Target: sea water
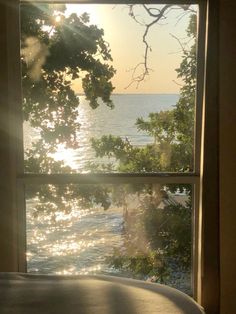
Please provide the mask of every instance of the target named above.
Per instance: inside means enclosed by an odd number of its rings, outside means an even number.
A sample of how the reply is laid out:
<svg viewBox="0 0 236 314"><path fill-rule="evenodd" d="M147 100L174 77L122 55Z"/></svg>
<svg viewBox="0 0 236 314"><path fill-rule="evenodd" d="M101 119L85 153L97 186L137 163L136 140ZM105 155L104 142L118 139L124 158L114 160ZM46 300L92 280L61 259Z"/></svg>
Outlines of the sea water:
<svg viewBox="0 0 236 314"><path fill-rule="evenodd" d="M116 248L121 248L123 243L123 208L113 207L105 211L101 208L74 208L69 213L57 212L53 222L50 215L47 211L39 216L35 215L35 207L37 203L37 198L28 198L27 203L27 272L50 274L88 274L99 273L126 276L127 274L111 267L107 262L107 257L111 256ZM113 95L114 109L109 108L103 104L95 110L90 108L84 96L80 96L80 100L78 121L80 125L78 136L79 148L68 153L64 148L59 149L55 158L62 160L79 172L83 172L85 165L91 161L95 161L96 157L91 147L91 138L98 138L104 135L112 134L129 140L132 145L143 146L154 141L146 132L138 132L135 124L137 117L148 118L149 113L172 109L178 100L178 95L167 94L149 95L131 94L133 95ZM39 137L37 131L25 124L25 148L30 147L31 143Z"/></svg>

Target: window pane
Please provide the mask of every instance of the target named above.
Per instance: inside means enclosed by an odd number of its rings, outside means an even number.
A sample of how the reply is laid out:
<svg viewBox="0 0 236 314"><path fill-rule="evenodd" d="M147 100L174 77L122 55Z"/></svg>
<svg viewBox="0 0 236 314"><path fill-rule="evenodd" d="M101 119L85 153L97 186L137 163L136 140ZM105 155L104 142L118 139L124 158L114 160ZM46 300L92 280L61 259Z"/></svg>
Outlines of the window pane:
<svg viewBox="0 0 236 314"><path fill-rule="evenodd" d="M32 4L21 4L21 41L24 126L25 160L25 172L32 173L110 172L190 172L194 170L194 135L196 68L196 26L198 6L192 5L150 5L76 4L72 5ZM147 30L147 27L158 15L160 20Z"/></svg>
<svg viewBox="0 0 236 314"><path fill-rule="evenodd" d="M171 285L190 294L192 290L191 284L192 264L191 250L192 232L192 185L162 185L158 184L140 185L103 185L99 185L56 185L28 186L26 190L27 228L27 248L28 272L32 273L55 274L103 274L128 277Z"/></svg>

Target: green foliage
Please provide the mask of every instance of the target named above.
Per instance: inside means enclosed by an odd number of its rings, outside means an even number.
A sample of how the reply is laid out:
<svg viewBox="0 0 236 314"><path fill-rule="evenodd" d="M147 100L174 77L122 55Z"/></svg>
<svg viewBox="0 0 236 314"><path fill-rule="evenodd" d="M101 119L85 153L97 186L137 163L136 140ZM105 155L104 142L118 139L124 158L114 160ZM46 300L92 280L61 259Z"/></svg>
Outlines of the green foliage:
<svg viewBox="0 0 236 314"><path fill-rule="evenodd" d="M121 137L112 136L111 134L107 136L102 136L101 139L91 139L92 147L96 152L97 157L107 157L113 159L113 165L116 164L116 169L113 171L124 172L151 172L158 167L160 158L155 146L151 145L148 145L142 148L138 148L131 145L128 139L123 140Z"/></svg>
<svg viewBox="0 0 236 314"><path fill-rule="evenodd" d="M109 45L104 39L104 30L90 23L89 15L85 13L80 16L72 14L66 18L65 14L66 5L44 4L21 4L21 37L23 108L24 120L38 132L38 137L25 152L25 172L38 174L65 173L71 173L75 171L61 161L56 161L53 155L58 150L58 146L62 145L66 148L78 148L80 144L77 138L77 133L80 128L78 121L79 109L79 98L72 88L72 84L75 79L81 79L83 90L92 109L98 107L101 102L112 108L113 106L110 96L114 88L111 81L115 71L111 64L112 60ZM84 188L73 185L55 186L48 185L35 188L31 187L26 194L30 197L38 196L37 213L44 212L45 208L53 215L58 209L62 211L69 210L86 202L87 205L96 202L100 204L105 208L109 207L106 188L96 187L91 188L87 186ZM56 22L55 15L60 16L60 21Z"/></svg>
<svg viewBox="0 0 236 314"><path fill-rule="evenodd" d="M113 106L110 96L113 89L111 80L116 70L109 64L112 60L109 47L103 38L104 32L95 25L90 24L89 16L85 13L80 16L72 14L68 17L64 16L65 5L38 4L40 5L21 4L22 56L22 71L23 105L24 119L29 122L32 127L37 128L41 138L40 143L34 143L33 148L27 152L26 170L30 172L38 172L39 168L47 171L43 164L47 162L49 150L52 154L61 143L68 148L77 148L79 143L76 136L80 126L77 120L79 100L71 86L74 79L80 78L87 99L92 108L96 108L99 104L99 99L109 107ZM61 17L61 21L57 23L55 19L55 12ZM55 170L52 165L51 173ZM34 164L38 167L33 168Z"/></svg>
<svg viewBox="0 0 236 314"><path fill-rule="evenodd" d="M144 131L153 138L153 144L138 148L131 145L128 139L124 140L118 137L108 136L104 136L100 139L92 139L92 146L99 157L107 157L117 159L117 171L126 172L186 172L193 171L194 163L193 159L194 153L194 131L195 109L196 70L196 69L196 15L191 15L189 25L187 32L188 36L195 42L189 50L183 50L182 62L176 72L183 82L180 92L180 97L177 103L172 110L160 111L161 112L150 113L148 119L138 118L136 122L137 130Z"/></svg>
<svg viewBox="0 0 236 314"><path fill-rule="evenodd" d="M139 205L132 209L127 209L124 216L125 221L124 228L124 243L122 248L114 250L114 255L108 260L113 267L126 271L130 271L135 278L153 278L154 281L161 283L169 283L176 271L189 272L191 265L191 211L190 192L186 192L186 204L175 203L168 189L164 190L159 185L142 186L142 191L135 195L139 200Z"/></svg>
<svg viewBox="0 0 236 314"><path fill-rule="evenodd" d="M75 79L81 79L82 87L90 106L94 109L102 103L112 108L113 106L110 96L114 88L111 81L115 71L111 64L112 60L109 46L103 37L105 31L90 23L89 16L85 13L80 16L73 14L67 17L64 15L65 5L36 4L38 5L21 4L21 32L22 78L23 100L23 111L24 119L30 127L36 129L38 136L25 152L25 173L44 174L71 173L75 171L63 163L65 162L55 160L54 155L58 149L59 145L74 149L80 145L77 138L77 133L80 128L78 121L79 109L79 98L72 88L72 84ZM35 202L33 213L36 219L50 217L50 221L55 227L59 224L62 228L64 223L56 220L58 211L67 214L74 210L92 207L96 205L107 209L110 205L109 195L111 188L99 185L86 185L80 186L71 184L61 185L26 185L26 199L34 198ZM55 11L61 18L60 23L55 21Z"/></svg>

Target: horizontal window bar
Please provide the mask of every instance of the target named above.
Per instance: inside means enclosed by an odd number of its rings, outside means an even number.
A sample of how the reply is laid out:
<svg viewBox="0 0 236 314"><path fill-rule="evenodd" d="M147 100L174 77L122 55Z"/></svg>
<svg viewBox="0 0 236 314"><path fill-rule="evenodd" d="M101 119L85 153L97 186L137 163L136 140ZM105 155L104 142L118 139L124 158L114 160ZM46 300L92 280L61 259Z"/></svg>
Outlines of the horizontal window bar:
<svg viewBox="0 0 236 314"><path fill-rule="evenodd" d="M97 174L27 174L18 177L18 180L26 184L66 184L75 183L79 184L114 183L174 183L189 183L193 184L199 182L199 175L194 173L185 173L181 174L171 173L147 173L143 174L137 173L138 174L132 173L125 173L103 174L99 173Z"/></svg>

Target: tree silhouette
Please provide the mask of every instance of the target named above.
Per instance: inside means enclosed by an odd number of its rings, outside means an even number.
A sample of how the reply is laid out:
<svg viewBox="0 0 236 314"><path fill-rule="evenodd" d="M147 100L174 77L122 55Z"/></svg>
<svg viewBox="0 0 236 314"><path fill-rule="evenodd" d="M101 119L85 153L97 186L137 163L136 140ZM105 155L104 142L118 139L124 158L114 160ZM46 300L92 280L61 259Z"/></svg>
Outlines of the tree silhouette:
<svg viewBox="0 0 236 314"><path fill-rule="evenodd" d="M89 17L86 12L80 16L72 14L68 17L64 16L66 5L34 4L21 4L21 26L22 38L21 42L23 103L24 120L29 122L32 127L37 128L41 138L33 143L32 147L26 152L25 167L26 172L45 173L72 172L72 170L50 157L52 153L55 153L59 144L63 144L67 148L77 148L79 144L76 134L80 126L77 122L79 99L71 85L74 79L81 79L84 92L91 108L99 107L99 101L110 107L113 106L110 96L113 88L111 81L115 71L111 64L112 59L109 47L103 37L104 31L89 22ZM60 18L57 22L56 16Z"/></svg>

